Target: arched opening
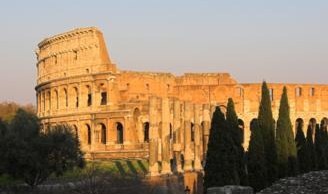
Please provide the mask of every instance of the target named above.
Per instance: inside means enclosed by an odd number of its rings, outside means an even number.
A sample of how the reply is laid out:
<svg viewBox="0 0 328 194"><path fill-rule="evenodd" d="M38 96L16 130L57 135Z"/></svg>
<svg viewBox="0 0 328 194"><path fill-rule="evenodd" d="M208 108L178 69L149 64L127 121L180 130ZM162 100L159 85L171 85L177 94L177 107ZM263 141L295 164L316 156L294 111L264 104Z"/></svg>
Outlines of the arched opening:
<svg viewBox="0 0 328 194"><path fill-rule="evenodd" d="M55 105L56 109L59 109L59 102L58 91L56 90L54 91L55 97Z"/></svg>
<svg viewBox="0 0 328 194"><path fill-rule="evenodd" d="M87 105L88 107L92 105L92 99L91 88L88 84L86 87L87 93Z"/></svg>
<svg viewBox="0 0 328 194"><path fill-rule="evenodd" d="M143 125L144 133L144 142L147 142L148 144L149 140L149 122L145 122Z"/></svg>
<svg viewBox="0 0 328 194"><path fill-rule="evenodd" d="M240 134L241 142L244 143L244 132L245 134L244 129L245 128L244 121L242 119L238 119L238 126L240 130Z"/></svg>
<svg viewBox="0 0 328 194"><path fill-rule="evenodd" d="M74 103L76 108L80 107L79 106L79 103L78 90L75 86L73 89L74 90L73 93L74 91L74 96L73 96L75 103Z"/></svg>
<svg viewBox="0 0 328 194"><path fill-rule="evenodd" d="M251 120L250 124L250 128L251 132L254 128L258 127L258 120L259 119L255 118Z"/></svg>
<svg viewBox="0 0 328 194"><path fill-rule="evenodd" d="M49 110L51 110L51 94L49 90L47 93L48 109Z"/></svg>
<svg viewBox="0 0 328 194"><path fill-rule="evenodd" d="M309 94L311 97L315 95L315 88L311 87L313 88L310 88Z"/></svg>
<svg viewBox="0 0 328 194"><path fill-rule="evenodd" d="M65 107L68 107L68 97L67 90L68 89L64 88L64 97L65 103Z"/></svg>
<svg viewBox="0 0 328 194"><path fill-rule="evenodd" d="M194 123L191 122L191 142L194 142L195 138L195 134Z"/></svg>
<svg viewBox="0 0 328 194"><path fill-rule="evenodd" d="M117 133L117 144L123 144L124 140L123 135L124 135L124 131L122 130L124 130L123 125L119 122L116 123L117 127L116 125Z"/></svg>
<svg viewBox="0 0 328 194"><path fill-rule="evenodd" d="M298 87L295 89L296 97L298 97L302 96L302 88L300 87Z"/></svg>
<svg viewBox="0 0 328 194"><path fill-rule="evenodd" d="M324 119L323 117L320 124L320 128L326 131L327 130L328 120L325 116Z"/></svg>
<svg viewBox="0 0 328 194"><path fill-rule="evenodd" d="M309 121L309 125L313 131L315 130L317 122L315 118L311 118Z"/></svg>
<svg viewBox="0 0 328 194"><path fill-rule="evenodd" d="M89 144L90 146L91 142L91 138L92 140L91 135L91 129L89 124L86 124L87 132L87 144Z"/></svg>
<svg viewBox="0 0 328 194"><path fill-rule="evenodd" d="M302 129L303 131L304 123L304 122L302 118L297 118L295 122L295 128L297 132L297 129Z"/></svg>
<svg viewBox="0 0 328 194"><path fill-rule="evenodd" d="M102 123L100 124L101 136L101 142L102 144L106 144L107 140L107 133L106 126Z"/></svg>

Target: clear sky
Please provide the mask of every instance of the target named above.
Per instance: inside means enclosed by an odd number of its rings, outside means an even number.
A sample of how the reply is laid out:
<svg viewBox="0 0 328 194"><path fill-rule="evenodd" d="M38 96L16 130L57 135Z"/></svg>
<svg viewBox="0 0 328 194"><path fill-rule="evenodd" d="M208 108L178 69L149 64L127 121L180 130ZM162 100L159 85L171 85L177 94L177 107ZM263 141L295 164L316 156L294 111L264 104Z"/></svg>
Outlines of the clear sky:
<svg viewBox="0 0 328 194"><path fill-rule="evenodd" d="M144 71L163 71L172 72L179 75L185 72L228 72L240 82L260 82L264 79L270 82L321 83L328 83L328 0L169 0L40 0L2 0L0 10L0 101L16 101L20 103L35 103L36 61L34 51L38 42L49 36L79 27L94 26L98 27L103 31L111 59L117 64L120 69Z"/></svg>

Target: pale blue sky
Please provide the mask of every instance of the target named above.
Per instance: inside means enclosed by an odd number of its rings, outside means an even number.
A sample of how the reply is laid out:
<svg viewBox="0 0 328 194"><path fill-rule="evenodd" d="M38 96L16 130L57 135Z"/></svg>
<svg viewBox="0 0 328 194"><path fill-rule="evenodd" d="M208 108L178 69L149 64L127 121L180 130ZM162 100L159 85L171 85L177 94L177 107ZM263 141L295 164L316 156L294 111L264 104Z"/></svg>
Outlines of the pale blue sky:
<svg viewBox="0 0 328 194"><path fill-rule="evenodd" d="M34 53L37 43L46 37L78 27L93 26L99 27L103 32L112 60L116 62L120 69L147 71L165 71L180 74L184 72L228 72L240 82L260 82L264 79L269 82L328 83L328 1L324 0L179 0L107 0L99 1L81 0L9 0L1 2L0 13L0 73L0 101L8 100L23 103L35 103L35 82L36 62Z"/></svg>

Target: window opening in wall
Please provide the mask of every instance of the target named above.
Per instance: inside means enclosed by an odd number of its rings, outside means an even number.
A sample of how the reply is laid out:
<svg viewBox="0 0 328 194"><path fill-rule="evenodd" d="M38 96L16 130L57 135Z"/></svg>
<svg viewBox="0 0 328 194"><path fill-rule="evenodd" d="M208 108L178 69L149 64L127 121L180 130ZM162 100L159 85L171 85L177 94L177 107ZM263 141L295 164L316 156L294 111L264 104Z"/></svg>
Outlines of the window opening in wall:
<svg viewBox="0 0 328 194"><path fill-rule="evenodd" d="M149 84L147 82L146 87L146 89L149 90Z"/></svg>
<svg viewBox="0 0 328 194"><path fill-rule="evenodd" d="M90 73L90 72L88 68L86 70L87 75L88 74Z"/></svg>
<svg viewBox="0 0 328 194"><path fill-rule="evenodd" d="M194 123L191 123L191 142L194 142L195 138L193 137L195 136Z"/></svg>
<svg viewBox="0 0 328 194"><path fill-rule="evenodd" d="M87 105L90 106L92 105L92 96L89 92L87 100Z"/></svg>
<svg viewBox="0 0 328 194"><path fill-rule="evenodd" d="M106 105L107 103L107 92L101 92L101 105Z"/></svg>
<svg viewBox="0 0 328 194"><path fill-rule="evenodd" d="M302 96L302 88L298 87L297 89L296 87L296 96L298 97Z"/></svg>
<svg viewBox="0 0 328 194"><path fill-rule="evenodd" d="M149 142L149 122L145 122L147 123L144 123L144 142Z"/></svg>
<svg viewBox="0 0 328 194"><path fill-rule="evenodd" d="M65 101L65 106L68 107L68 98L67 91L68 90L64 89Z"/></svg>
<svg viewBox="0 0 328 194"><path fill-rule="evenodd" d="M124 142L123 137L124 133L123 135L124 132L123 131L123 126L119 121L117 124L117 144L123 144L123 140Z"/></svg>
<svg viewBox="0 0 328 194"><path fill-rule="evenodd" d="M104 124L101 124L101 142L102 144L106 144L107 140L107 136L106 127Z"/></svg>
<svg viewBox="0 0 328 194"><path fill-rule="evenodd" d="M128 82L126 85L126 89L128 90L130 86L130 84Z"/></svg>
<svg viewBox="0 0 328 194"><path fill-rule="evenodd" d="M74 51L74 60L77 60L78 56L77 55L77 51Z"/></svg>
<svg viewBox="0 0 328 194"><path fill-rule="evenodd" d="M310 96L314 96L315 94L315 88L310 88Z"/></svg>
<svg viewBox="0 0 328 194"><path fill-rule="evenodd" d="M76 108L80 107L79 106L79 97L76 97Z"/></svg>
<svg viewBox="0 0 328 194"><path fill-rule="evenodd" d="M55 56L55 64L57 64L57 56Z"/></svg>
<svg viewBox="0 0 328 194"><path fill-rule="evenodd" d="M87 141L90 146L91 143L91 129L89 125L87 125Z"/></svg>

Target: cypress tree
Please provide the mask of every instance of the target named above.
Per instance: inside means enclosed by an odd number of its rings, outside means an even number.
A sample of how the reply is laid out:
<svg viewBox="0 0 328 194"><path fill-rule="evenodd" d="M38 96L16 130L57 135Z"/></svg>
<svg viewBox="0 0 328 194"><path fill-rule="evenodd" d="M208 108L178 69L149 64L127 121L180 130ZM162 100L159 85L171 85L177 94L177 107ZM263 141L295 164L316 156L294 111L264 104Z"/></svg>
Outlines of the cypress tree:
<svg viewBox="0 0 328 194"><path fill-rule="evenodd" d="M284 87L280 102L279 115L277 122L276 137L277 158L278 166L278 174L280 178L288 175L292 176L297 174L297 170L296 147L290 117L290 113L288 100L287 91L286 87Z"/></svg>
<svg viewBox="0 0 328 194"><path fill-rule="evenodd" d="M313 139L313 127L310 125L308 125L306 140L307 147L309 156L310 157L309 164L309 170L311 171L316 169L316 155Z"/></svg>
<svg viewBox="0 0 328 194"><path fill-rule="evenodd" d="M317 160L317 169L320 170L324 170L327 168L326 153L325 154L326 145L325 138L324 125L321 123L320 127L318 123L316 126L315 135L315 140L314 144Z"/></svg>
<svg viewBox="0 0 328 194"><path fill-rule="evenodd" d="M238 172L235 167L235 159L232 154L236 152L233 146L233 141L230 135L224 115L221 111L219 107L216 107L211 123L210 135L209 139L207 155L205 168L204 187L205 191L210 187L217 186L232 185L237 184L238 176Z"/></svg>
<svg viewBox="0 0 328 194"><path fill-rule="evenodd" d="M268 181L270 184L274 182L277 178L277 154L275 142L274 131L274 121L272 113L271 105L271 101L268 87L266 83L267 82L263 82L262 87L262 91L261 100L259 108L258 122L260 130L261 131L264 145L264 149L266 162L267 167Z"/></svg>
<svg viewBox="0 0 328 194"><path fill-rule="evenodd" d="M242 129L240 129L238 122L238 118L232 98L230 98L229 97L227 106L226 119L230 134L231 137L233 141L233 145L234 147L235 153L233 153L233 157L235 160L236 167L235 167L238 173L238 180L236 180L237 184L246 185L248 184L245 168L245 164L244 149L242 145L243 141L242 136L243 138L243 133Z"/></svg>
<svg viewBox="0 0 328 194"><path fill-rule="evenodd" d="M300 172L303 173L309 172L310 166L310 158L308 149L305 136L303 130L303 123L299 123L297 127L297 130L295 139L297 150L297 156L299 167Z"/></svg>
<svg viewBox="0 0 328 194"><path fill-rule="evenodd" d="M249 146L247 156L248 177L250 186L254 188L255 191L258 191L268 186L269 185L267 175L268 177L267 170L265 156L264 146L264 142L261 131L258 124L258 120L254 119L251 123L251 134Z"/></svg>

